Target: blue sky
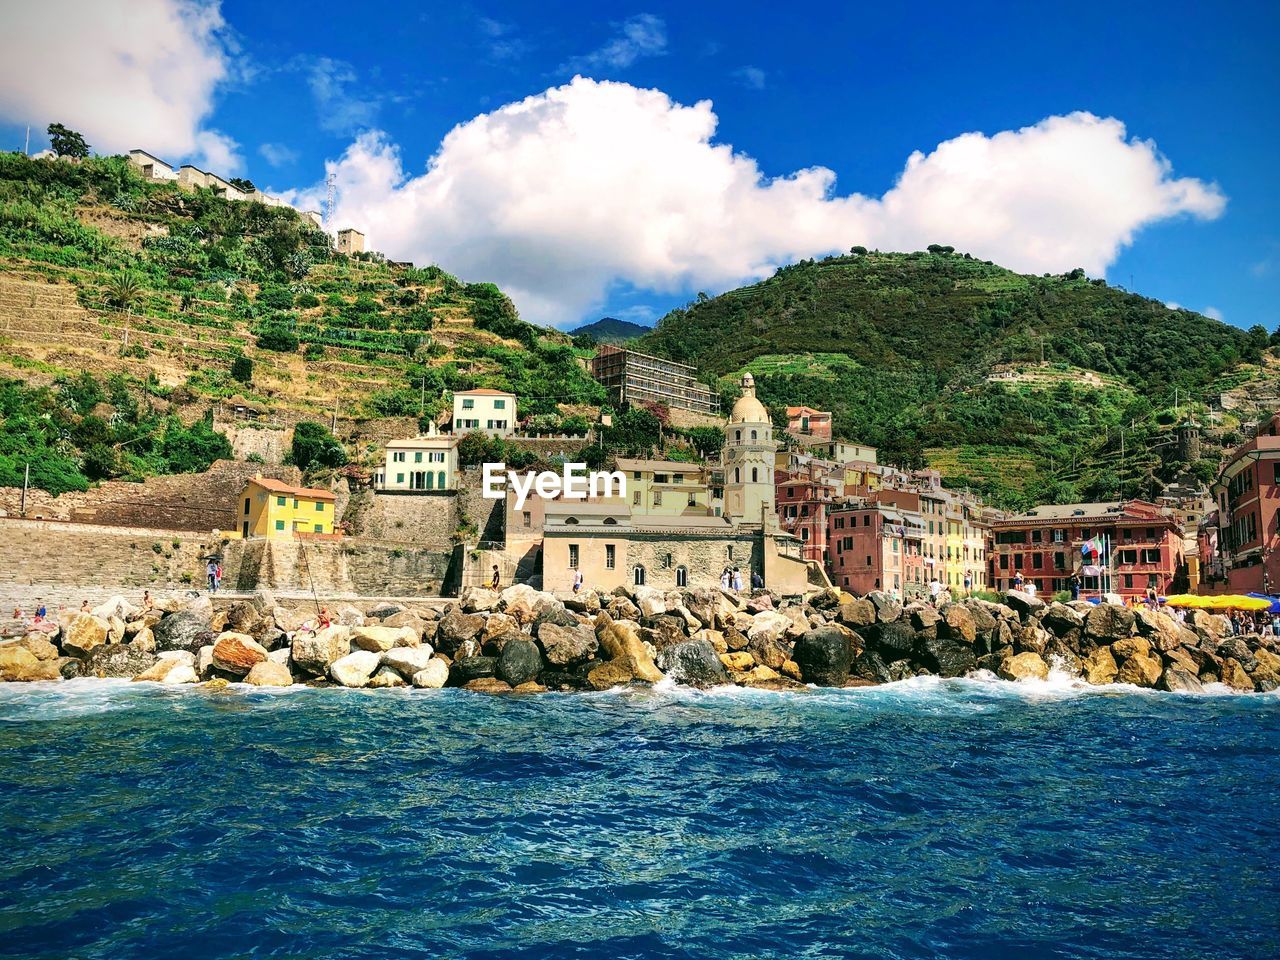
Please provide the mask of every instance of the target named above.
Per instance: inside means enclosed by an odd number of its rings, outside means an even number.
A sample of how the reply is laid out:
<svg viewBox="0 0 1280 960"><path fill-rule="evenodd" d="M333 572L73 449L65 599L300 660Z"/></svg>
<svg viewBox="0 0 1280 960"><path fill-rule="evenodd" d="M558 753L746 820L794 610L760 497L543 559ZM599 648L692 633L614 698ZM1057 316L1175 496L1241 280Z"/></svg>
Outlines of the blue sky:
<svg viewBox="0 0 1280 960"><path fill-rule="evenodd" d="M114 36L112 20L67 31L58 0L0 14L16 56L112 48L90 77L44 78L35 91L12 64L0 77L0 146L20 148L26 123L63 119L108 148L151 145L161 155L233 169L304 204L317 202L328 161L340 185L338 219L366 229L373 245L397 258L434 259L468 279L501 282L529 318L566 327L610 313L649 321L703 289L712 293L769 273L773 264L862 242L887 249L943 242L1027 270L1084 268L1137 291L1242 325L1280 326L1280 162L1280 8L1273 4L1076 5L1050 13L1033 4L830 5L820 9L744 3L601 5L276 3L135 0L120 11L150 9L148 24ZM887 199L914 150L924 155L910 187ZM770 180L817 167L824 172L769 190ZM141 42L174 51L167 60L127 49ZM99 99L118 82L117 111ZM425 177L428 159L440 153L440 170ZM568 84L575 75L612 84Z"/></svg>

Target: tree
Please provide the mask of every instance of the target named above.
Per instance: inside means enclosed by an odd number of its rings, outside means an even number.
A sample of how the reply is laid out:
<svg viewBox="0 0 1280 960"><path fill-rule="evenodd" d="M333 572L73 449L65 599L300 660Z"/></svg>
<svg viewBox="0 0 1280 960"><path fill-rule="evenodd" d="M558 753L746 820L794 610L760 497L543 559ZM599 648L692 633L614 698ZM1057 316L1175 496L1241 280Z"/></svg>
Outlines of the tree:
<svg viewBox="0 0 1280 960"><path fill-rule="evenodd" d="M257 344L259 348L278 352L289 353L295 352L298 348L299 344L298 338L291 331L276 327L261 330L257 335Z"/></svg>
<svg viewBox="0 0 1280 960"><path fill-rule="evenodd" d="M143 298L143 289L136 275L129 272L125 272L111 276L106 289L106 302L120 310L132 310Z"/></svg>
<svg viewBox="0 0 1280 960"><path fill-rule="evenodd" d="M51 148L55 154L76 159L83 159L88 157L90 148L81 134L66 127L59 123L52 123L47 127Z"/></svg>
<svg viewBox="0 0 1280 960"><path fill-rule="evenodd" d="M233 359L230 372L233 379L246 384L250 382L252 378L253 364L251 359L243 355L239 355Z"/></svg>
<svg viewBox="0 0 1280 960"><path fill-rule="evenodd" d="M231 185L245 193L251 193L256 191L255 185L249 179L238 178L230 178L228 181Z"/></svg>
<svg viewBox="0 0 1280 960"><path fill-rule="evenodd" d="M341 467L347 462L346 452L335 436L322 424L310 421L302 421L295 426L291 449L293 464L306 471L316 467Z"/></svg>

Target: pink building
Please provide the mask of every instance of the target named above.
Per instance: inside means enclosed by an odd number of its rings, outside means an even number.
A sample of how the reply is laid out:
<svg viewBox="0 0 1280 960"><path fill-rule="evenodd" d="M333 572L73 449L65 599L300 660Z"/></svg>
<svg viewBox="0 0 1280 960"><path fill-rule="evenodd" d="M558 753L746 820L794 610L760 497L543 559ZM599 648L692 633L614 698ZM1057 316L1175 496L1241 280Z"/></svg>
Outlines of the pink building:
<svg viewBox="0 0 1280 960"><path fill-rule="evenodd" d="M820 411L804 406L788 406L786 410L788 421L787 432L799 436L825 440L830 440L832 436L832 414L828 411Z"/></svg>
<svg viewBox="0 0 1280 960"><path fill-rule="evenodd" d="M1226 593L1260 592L1270 594L1280 591L1280 560L1276 549L1280 542L1279 518L1280 510L1280 412L1260 425L1256 435L1230 455L1211 489L1218 506L1217 558L1226 580ZM1211 559L1202 554L1202 564Z"/></svg>
<svg viewBox="0 0 1280 960"><path fill-rule="evenodd" d="M927 595L922 548L923 523L917 514L884 504L842 505L831 509L828 522L829 568L832 584L857 595L883 589L903 599Z"/></svg>

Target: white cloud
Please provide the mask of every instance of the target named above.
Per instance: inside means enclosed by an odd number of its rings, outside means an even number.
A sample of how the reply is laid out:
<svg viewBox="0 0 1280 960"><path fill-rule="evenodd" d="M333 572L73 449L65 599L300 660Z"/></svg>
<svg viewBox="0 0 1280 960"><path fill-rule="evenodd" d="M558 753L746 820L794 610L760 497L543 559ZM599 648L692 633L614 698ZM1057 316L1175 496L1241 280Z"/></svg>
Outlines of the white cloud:
<svg viewBox="0 0 1280 960"><path fill-rule="evenodd" d="M738 80L741 84L749 89L762 90L766 87L767 76L764 70L757 67L748 65L740 68L733 73L734 78Z"/></svg>
<svg viewBox="0 0 1280 960"><path fill-rule="evenodd" d="M319 124L322 129L335 134L355 134L373 126L379 109L378 97L371 95L360 95L351 88L358 86L358 77L350 63L327 57L305 60L308 84L316 106Z"/></svg>
<svg viewBox="0 0 1280 960"><path fill-rule="evenodd" d="M296 151L286 145L275 143L264 143L259 146L258 150L260 154L271 166L276 167L288 165L297 161L298 155Z"/></svg>
<svg viewBox="0 0 1280 960"><path fill-rule="evenodd" d="M490 57L497 61L514 60L523 56L528 51L528 44L515 34L515 29L511 24L505 23L486 17L481 17L478 21L478 27L485 40Z"/></svg>
<svg viewBox="0 0 1280 960"><path fill-rule="evenodd" d="M236 72L223 38L225 26L217 0L45 0L4 4L0 14L0 118L42 130L51 122L61 122L83 133L97 153L120 152L139 146L170 161L193 158L225 174L238 172L238 167L217 166L215 161L237 162L234 140L205 127L217 86Z"/></svg>
<svg viewBox="0 0 1280 960"><path fill-rule="evenodd" d="M1170 301L1165 303L1166 307L1171 310L1182 310L1183 308L1181 304L1174 301Z"/></svg>
<svg viewBox="0 0 1280 960"><path fill-rule="evenodd" d="M910 251L937 241L1026 272L1064 271L1079 266L1099 276L1144 225L1183 214L1209 219L1220 215L1226 200L1214 185L1173 175L1170 165L1149 141L1129 139L1121 121L1077 113L990 136L969 132L909 158L897 182L881 197L833 194L835 175L823 166L769 179L752 158L713 141L717 120L709 102L680 106L660 91L575 77L572 82L472 119L449 132L424 175L407 176L397 148L377 131L362 135L332 167L339 187L339 219L367 230L371 245L399 259L436 262L468 279L492 280L511 293L527 319L570 325L597 309L617 283L670 294L720 290L770 274L777 265L858 245ZM315 206L318 191L300 201Z"/></svg>
<svg viewBox="0 0 1280 960"><path fill-rule="evenodd" d="M642 57L666 54L667 38L665 21L655 15L643 13L631 17L619 25L617 35L595 51L572 59L560 68L562 72L588 72L603 69L624 69Z"/></svg>
<svg viewBox="0 0 1280 960"><path fill-rule="evenodd" d="M1221 310L1212 306L1208 306L1202 311L1205 316L1218 321L1223 321L1224 317Z"/></svg>

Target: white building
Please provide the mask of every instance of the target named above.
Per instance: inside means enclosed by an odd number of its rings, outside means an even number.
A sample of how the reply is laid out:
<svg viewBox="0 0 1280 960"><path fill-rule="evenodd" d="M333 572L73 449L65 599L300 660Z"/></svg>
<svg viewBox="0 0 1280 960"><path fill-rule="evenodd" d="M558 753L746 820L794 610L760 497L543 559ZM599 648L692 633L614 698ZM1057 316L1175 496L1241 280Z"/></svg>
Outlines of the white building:
<svg viewBox="0 0 1280 960"><path fill-rule="evenodd" d="M451 490L457 489L458 474L457 437L438 434L433 423L425 436L389 441L386 446L384 464L374 475L375 490L393 492L413 492Z"/></svg>
<svg viewBox="0 0 1280 960"><path fill-rule="evenodd" d="M727 516L747 524L770 523L774 517L774 468L778 444L772 437L773 426L767 410L755 395L754 377L747 372L742 379L743 394L734 404L726 430L726 441L724 451L724 511Z"/></svg>
<svg viewBox="0 0 1280 960"><path fill-rule="evenodd" d="M166 162L140 149L134 149L129 152L128 158L131 163L138 167L143 177L147 179L173 181L178 179L177 172Z"/></svg>
<svg viewBox="0 0 1280 960"><path fill-rule="evenodd" d="M517 414L516 396L512 393L490 389L455 391L453 402L453 433L458 434L477 431L494 436L506 437L514 433Z"/></svg>

